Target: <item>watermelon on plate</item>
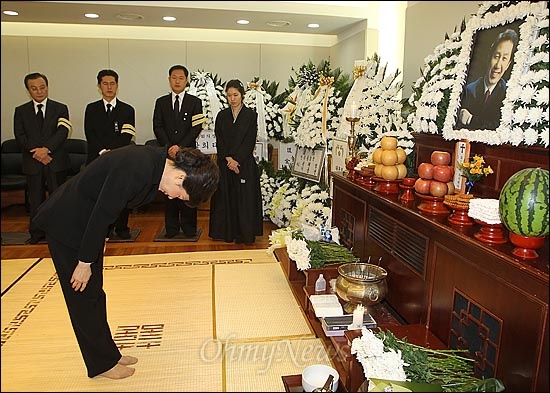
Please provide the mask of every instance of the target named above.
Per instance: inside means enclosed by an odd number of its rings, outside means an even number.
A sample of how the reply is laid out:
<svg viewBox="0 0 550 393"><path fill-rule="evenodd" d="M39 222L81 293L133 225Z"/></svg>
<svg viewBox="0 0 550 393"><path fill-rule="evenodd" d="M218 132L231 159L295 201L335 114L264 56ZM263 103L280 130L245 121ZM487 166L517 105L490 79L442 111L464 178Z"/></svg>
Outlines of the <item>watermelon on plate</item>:
<svg viewBox="0 0 550 393"><path fill-rule="evenodd" d="M543 237L549 234L549 171L541 168L527 168L517 172L508 179L502 188L499 199L499 211L501 220L508 230L518 235L533 237Z"/></svg>

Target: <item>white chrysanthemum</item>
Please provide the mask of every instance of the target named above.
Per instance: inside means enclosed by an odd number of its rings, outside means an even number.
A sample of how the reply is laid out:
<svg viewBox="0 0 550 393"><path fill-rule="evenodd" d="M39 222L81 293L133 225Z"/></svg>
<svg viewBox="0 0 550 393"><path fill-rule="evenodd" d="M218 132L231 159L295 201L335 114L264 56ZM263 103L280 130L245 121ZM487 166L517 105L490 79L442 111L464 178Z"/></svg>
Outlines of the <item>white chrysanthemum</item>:
<svg viewBox="0 0 550 393"><path fill-rule="evenodd" d="M277 140L282 140L282 128L283 116L278 106L271 101L272 97L263 89L261 80L255 82L251 82L248 84L249 88L246 92L243 102L248 107L255 110L258 114L258 140L265 141L270 138Z"/></svg>
<svg viewBox="0 0 550 393"><path fill-rule="evenodd" d="M331 143L327 143L334 138L337 132L339 123L339 112L338 108L341 100L335 93L334 88L329 85L320 86L313 98L305 110L304 114L296 130L295 142L297 146L310 148L323 147L327 144L330 153Z"/></svg>
<svg viewBox="0 0 550 393"><path fill-rule="evenodd" d="M400 381L406 381L407 379L404 369L408 365L402 360L401 353L393 350L385 351L383 341L377 338L371 330L364 327L362 329L362 336L354 339L351 346L351 354L356 355L357 359L361 364L366 378L386 379Z"/></svg>
<svg viewBox="0 0 550 393"><path fill-rule="evenodd" d="M209 72L198 71L196 72L192 72L189 79L189 93L194 95L201 99L204 114L206 119L203 128L205 130L214 130L215 118L221 110L228 107L226 96L222 85L216 85L212 76Z"/></svg>
<svg viewBox="0 0 550 393"><path fill-rule="evenodd" d="M307 244L304 240L297 239L293 239L291 235L290 235L285 238L285 241L289 258L295 261L298 270L306 270L311 268L310 259L310 251Z"/></svg>

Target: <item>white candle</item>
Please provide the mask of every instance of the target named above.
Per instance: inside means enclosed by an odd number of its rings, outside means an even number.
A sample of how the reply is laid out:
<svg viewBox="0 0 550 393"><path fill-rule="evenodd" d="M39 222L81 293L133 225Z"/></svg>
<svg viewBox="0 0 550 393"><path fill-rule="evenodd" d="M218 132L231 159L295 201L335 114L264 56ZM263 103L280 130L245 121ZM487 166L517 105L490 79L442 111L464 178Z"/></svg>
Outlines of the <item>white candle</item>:
<svg viewBox="0 0 550 393"><path fill-rule="evenodd" d="M357 106L355 102L356 101L352 102L350 109L350 117L352 118L356 118L357 116Z"/></svg>
<svg viewBox="0 0 550 393"><path fill-rule="evenodd" d="M359 303L353 313L353 325L356 327L362 327L363 323L364 310L364 306L360 304Z"/></svg>

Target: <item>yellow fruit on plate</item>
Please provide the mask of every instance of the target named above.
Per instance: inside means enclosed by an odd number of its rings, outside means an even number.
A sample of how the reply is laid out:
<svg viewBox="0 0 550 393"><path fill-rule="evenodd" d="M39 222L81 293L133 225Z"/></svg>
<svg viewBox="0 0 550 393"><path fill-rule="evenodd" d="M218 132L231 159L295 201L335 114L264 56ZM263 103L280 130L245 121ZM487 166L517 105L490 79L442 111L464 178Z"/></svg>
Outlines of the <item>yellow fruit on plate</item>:
<svg viewBox="0 0 550 393"><path fill-rule="evenodd" d="M396 166L394 165L388 166L384 165L381 170L382 177L386 180L396 180L398 176L398 170Z"/></svg>
<svg viewBox="0 0 550 393"><path fill-rule="evenodd" d="M387 150L395 150L397 147L397 138L393 137L385 136L381 138L381 140L380 144L382 149Z"/></svg>
<svg viewBox="0 0 550 393"><path fill-rule="evenodd" d="M407 155L404 149L400 147L397 147L395 151L396 151L398 158L397 162L398 164L402 164L405 162Z"/></svg>
<svg viewBox="0 0 550 393"><path fill-rule="evenodd" d="M381 163L387 166L393 166L397 163L398 159L398 158L397 154L395 150L383 150L381 156Z"/></svg>
<svg viewBox="0 0 550 393"><path fill-rule="evenodd" d="M374 173L376 177L382 177L382 169L384 166L384 165L380 163L381 164L376 164L374 169Z"/></svg>
<svg viewBox="0 0 550 393"><path fill-rule="evenodd" d="M373 154L373 161L375 164L379 164L382 163L381 158L381 157L383 150L382 148L379 148L375 150Z"/></svg>
<svg viewBox="0 0 550 393"><path fill-rule="evenodd" d="M397 164L396 167L398 171L398 174L397 179L402 179L406 177L407 173L407 167L403 164Z"/></svg>

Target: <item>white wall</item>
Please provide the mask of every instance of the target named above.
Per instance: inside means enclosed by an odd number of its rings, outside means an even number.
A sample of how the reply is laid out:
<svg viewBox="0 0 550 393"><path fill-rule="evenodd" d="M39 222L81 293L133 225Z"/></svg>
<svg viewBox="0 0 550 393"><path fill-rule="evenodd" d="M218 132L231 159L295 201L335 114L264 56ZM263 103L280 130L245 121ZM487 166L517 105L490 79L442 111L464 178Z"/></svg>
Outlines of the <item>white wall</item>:
<svg viewBox="0 0 550 393"><path fill-rule="evenodd" d="M403 68L403 81L404 85L403 96L408 98L411 94L413 85L421 75L420 71L426 57L434 52L435 47L444 42L446 34L451 35L455 30L459 31L463 19L467 21L470 17L476 13L481 2L477 1L409 1L406 11L404 63Z"/></svg>

